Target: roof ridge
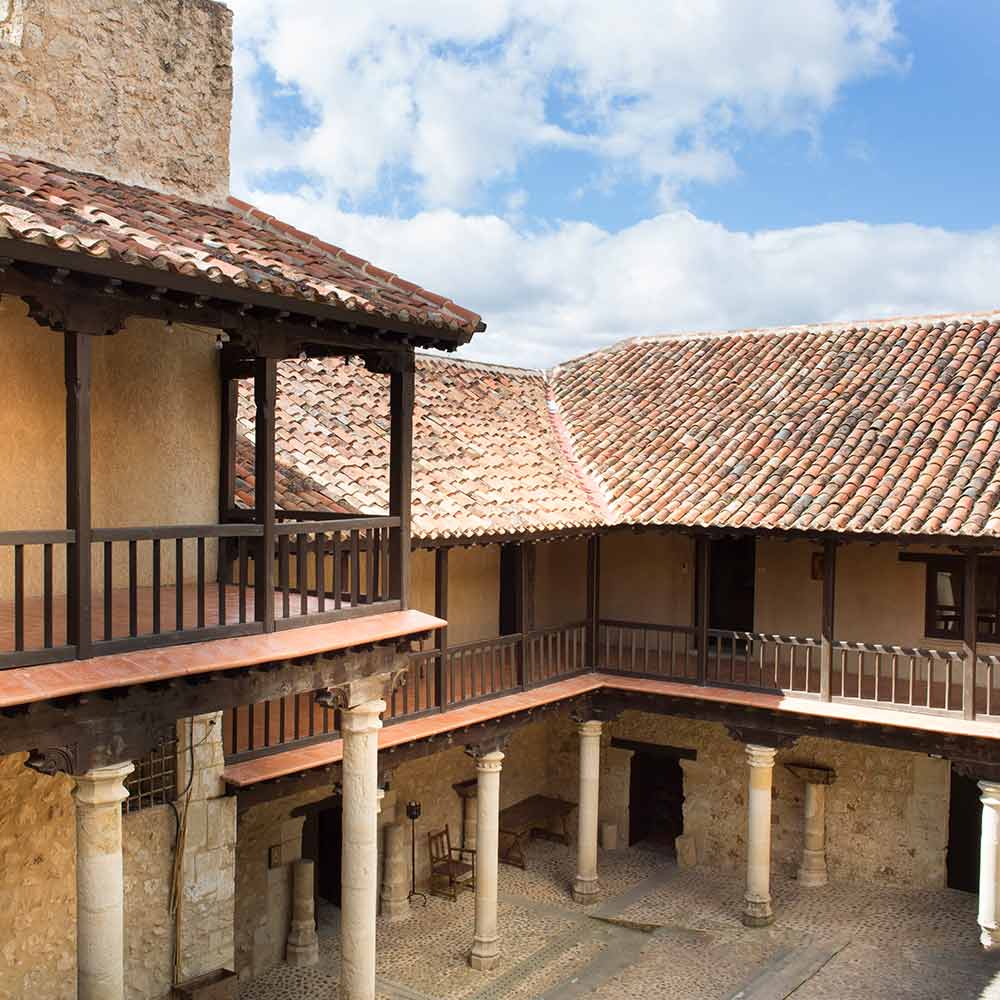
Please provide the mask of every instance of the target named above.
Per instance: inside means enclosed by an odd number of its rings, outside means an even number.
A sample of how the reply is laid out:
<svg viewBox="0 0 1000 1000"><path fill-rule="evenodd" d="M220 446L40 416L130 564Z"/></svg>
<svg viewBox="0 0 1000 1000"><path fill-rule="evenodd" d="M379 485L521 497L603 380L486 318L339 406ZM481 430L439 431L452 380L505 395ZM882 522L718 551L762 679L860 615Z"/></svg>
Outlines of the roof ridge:
<svg viewBox="0 0 1000 1000"><path fill-rule="evenodd" d="M469 368L501 371L527 375L545 377L546 371L545 369L484 361L448 354L439 354L428 351L418 350L415 353L418 358L430 361L439 364L451 364Z"/></svg>
<svg viewBox="0 0 1000 1000"><path fill-rule="evenodd" d="M589 473L581 458L577 454L570 431L562 415L551 380L545 376L546 406L549 418L559 446L570 467L577 477L581 487L594 507L599 520L605 525L612 523L613 511L610 498L597 478Z"/></svg>
<svg viewBox="0 0 1000 1000"><path fill-rule="evenodd" d="M652 334L642 334L617 340L607 345L570 358L551 367L547 371L554 376L563 368L575 366L597 356L604 356L637 344L671 341L702 341L759 336L789 336L808 332L821 333L848 331L888 331L899 327L940 328L955 325L1000 322L1000 307L988 310L886 317L856 320L836 320L801 324L695 331L681 330Z"/></svg>

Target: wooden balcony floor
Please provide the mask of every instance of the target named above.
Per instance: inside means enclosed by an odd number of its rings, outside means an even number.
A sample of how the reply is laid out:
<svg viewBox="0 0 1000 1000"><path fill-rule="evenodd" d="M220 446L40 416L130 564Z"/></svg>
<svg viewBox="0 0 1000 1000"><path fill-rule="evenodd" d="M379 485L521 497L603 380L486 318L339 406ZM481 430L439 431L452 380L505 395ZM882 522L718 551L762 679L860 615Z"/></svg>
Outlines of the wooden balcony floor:
<svg viewBox="0 0 1000 1000"><path fill-rule="evenodd" d="M219 587L214 582L205 586L205 627L240 624L239 586L229 585L225 588L224 613L220 621ZM41 596L24 598L24 649L31 650L44 648L44 604ZM111 639L127 638L130 634L129 622L130 610L128 588L112 590L111 615ZM12 600L0 601L0 654L15 651L15 605ZM153 634L154 603L152 586L137 589L137 622L139 635ZM177 630L176 601L176 587L160 587L160 632L166 634ZM66 596L61 594L53 599L53 629L52 646L57 647L66 645ZM197 586L193 583L183 587L183 607L182 624L186 630L198 627L198 601ZM105 639L104 594L100 593L94 596L92 607L92 640L97 641ZM247 587L246 592L246 620L252 622L254 617L254 589ZM277 590L274 597L276 619L285 619L283 593ZM302 613L300 597L291 593L289 618L293 619ZM307 596L305 614L319 613L320 607L316 596ZM324 611L334 611L333 599L326 598ZM341 606L347 610L352 606L346 600Z"/></svg>

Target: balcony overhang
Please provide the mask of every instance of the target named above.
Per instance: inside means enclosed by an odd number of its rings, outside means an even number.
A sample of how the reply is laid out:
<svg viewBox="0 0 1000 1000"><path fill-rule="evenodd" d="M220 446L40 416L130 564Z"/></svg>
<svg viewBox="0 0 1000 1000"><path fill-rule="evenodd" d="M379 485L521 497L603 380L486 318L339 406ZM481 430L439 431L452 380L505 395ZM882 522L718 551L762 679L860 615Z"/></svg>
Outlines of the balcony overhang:
<svg viewBox="0 0 1000 1000"><path fill-rule="evenodd" d="M0 711L8 713L35 704L119 692L125 689L180 680L193 680L243 669L350 652L419 638L445 626L446 621L418 611L405 610L262 634L232 637L165 648L156 648L47 665L15 668L0 673Z"/></svg>

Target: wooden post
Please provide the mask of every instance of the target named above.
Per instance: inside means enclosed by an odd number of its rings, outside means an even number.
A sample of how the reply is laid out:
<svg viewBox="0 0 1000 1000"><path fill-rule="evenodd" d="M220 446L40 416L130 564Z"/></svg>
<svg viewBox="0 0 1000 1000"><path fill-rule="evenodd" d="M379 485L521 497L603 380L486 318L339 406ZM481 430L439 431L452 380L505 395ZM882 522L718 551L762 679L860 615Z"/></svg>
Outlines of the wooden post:
<svg viewBox="0 0 1000 1000"><path fill-rule="evenodd" d="M415 368L414 356L412 350L404 355L399 369L391 372L390 397L390 424L391 428L390 461L389 514L400 519L400 526L390 530L390 557L389 598L400 601L402 608L408 607L410 546L412 451Z"/></svg>
<svg viewBox="0 0 1000 1000"><path fill-rule="evenodd" d="M220 449L220 468L218 520L220 524L226 523L235 504L236 480L235 472L238 404L238 382L223 371L221 375ZM226 583L230 578L232 562L235 557L235 548L229 539L218 539L218 580Z"/></svg>
<svg viewBox="0 0 1000 1000"><path fill-rule="evenodd" d="M435 550L435 616L447 621L448 609L448 578L449 548L441 546ZM448 704L450 693L446 689L446 679L445 663L448 646L448 628L444 627L435 632L435 646L437 653L435 660L436 684L438 706L443 712Z"/></svg>
<svg viewBox="0 0 1000 1000"><path fill-rule="evenodd" d="M978 553L971 551L965 553L963 567L962 609L963 641L962 700L963 719L973 720L976 715L975 697L976 693L977 641L977 613L978 609L976 589L978 562Z"/></svg>
<svg viewBox="0 0 1000 1000"><path fill-rule="evenodd" d="M695 592L694 596L697 657L697 683L703 685L707 682L710 580L710 538L705 535L697 535L695 542Z"/></svg>
<svg viewBox="0 0 1000 1000"><path fill-rule="evenodd" d="M66 527L76 532L76 541L69 549L67 560L67 644L76 646L78 659L88 658L91 652L91 336L67 332L64 336L64 368L66 391Z"/></svg>
<svg viewBox="0 0 1000 1000"><path fill-rule="evenodd" d="M520 637L517 646L517 685L523 688L526 682L527 644L527 634L532 630L534 615L533 600L534 544L529 542L519 543L516 549L515 600L515 630Z"/></svg>
<svg viewBox="0 0 1000 1000"><path fill-rule="evenodd" d="M255 620L263 623L265 632L274 631L275 567L275 417L277 361L272 358L256 357L253 363L256 412L255 419L255 522L264 528L254 562L254 592ZM305 556L301 548L297 552L297 560L301 563Z"/></svg>
<svg viewBox="0 0 1000 1000"><path fill-rule="evenodd" d="M593 535L588 538L587 563L586 629L586 667L596 670L598 665L600 612L600 535Z"/></svg>
<svg viewBox="0 0 1000 1000"><path fill-rule="evenodd" d="M835 614L835 595L837 542L828 539L824 541L823 558L822 614L821 631L820 692L821 700L830 701L832 697L831 677L832 673Z"/></svg>

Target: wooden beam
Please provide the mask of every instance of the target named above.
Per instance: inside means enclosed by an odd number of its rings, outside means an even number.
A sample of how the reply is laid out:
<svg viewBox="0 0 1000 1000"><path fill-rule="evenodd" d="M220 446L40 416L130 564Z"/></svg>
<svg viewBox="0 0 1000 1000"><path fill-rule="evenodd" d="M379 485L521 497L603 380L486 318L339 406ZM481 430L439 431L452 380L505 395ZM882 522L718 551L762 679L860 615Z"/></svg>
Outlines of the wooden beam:
<svg viewBox="0 0 1000 1000"><path fill-rule="evenodd" d="M448 554L451 549L437 549L434 554L434 617L448 621ZM444 668L448 653L448 625L434 632L434 647L438 654L434 661L435 678L437 691L438 707L443 713L452 693L447 689L448 676Z"/></svg>
<svg viewBox="0 0 1000 1000"><path fill-rule="evenodd" d="M238 382L223 374L221 381L220 448L220 468L219 503L218 507L219 523L225 523L235 503L237 419L238 409Z"/></svg>
<svg viewBox="0 0 1000 1000"><path fill-rule="evenodd" d="M415 364L413 352L409 351L400 368L390 374L390 473L389 496L390 516L398 516L401 520L400 526L390 530L390 558L389 597L400 601L404 609L408 607L409 568L411 541L411 497Z"/></svg>
<svg viewBox="0 0 1000 1000"><path fill-rule="evenodd" d="M697 664L697 683L704 685L707 681L710 584L710 552L711 540L706 534L698 534L695 540L694 622L696 630Z"/></svg>
<svg viewBox="0 0 1000 1000"><path fill-rule="evenodd" d="M263 527L254 563L254 586L255 620L263 623L266 632L274 631L275 529L275 415L277 362L272 358L256 358L254 364L254 392L256 408L255 425L255 521Z"/></svg>
<svg viewBox="0 0 1000 1000"><path fill-rule="evenodd" d="M77 658L85 658L91 655L91 349L92 340L88 335L67 332L64 336L64 369L66 389L66 526L76 532L76 542L69 547L67 562L67 644L77 648Z"/></svg>
<svg viewBox="0 0 1000 1000"><path fill-rule="evenodd" d="M837 554L837 543L833 540L824 540L823 555L823 571L821 633L820 696L823 701L830 701L832 696L831 684L835 619L836 560Z"/></svg>
<svg viewBox="0 0 1000 1000"><path fill-rule="evenodd" d="M963 563L962 617L963 635L962 704L963 718L974 719L976 715L975 697L976 692L978 616L977 587L978 554L973 551L964 553Z"/></svg>
<svg viewBox="0 0 1000 1000"><path fill-rule="evenodd" d="M598 664L598 653L600 617L600 574L601 540L599 535L593 535L588 538L586 588L586 660L585 667L596 668Z"/></svg>

